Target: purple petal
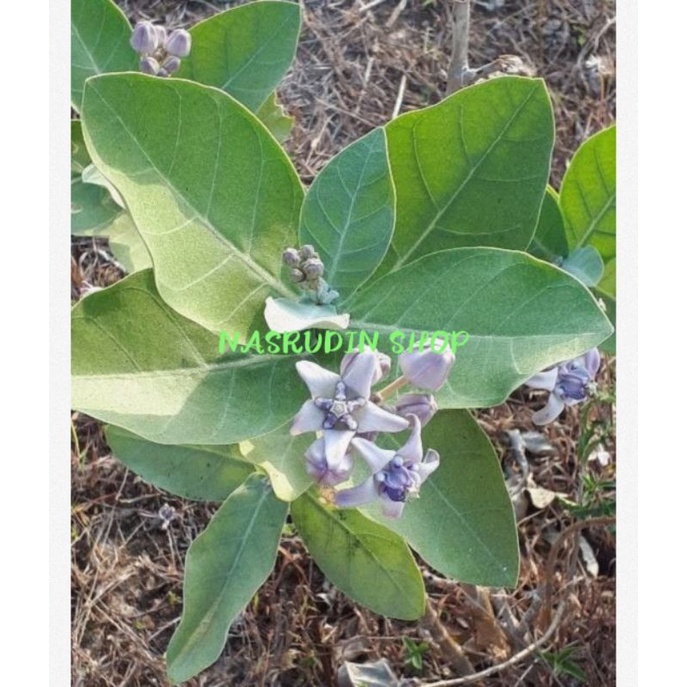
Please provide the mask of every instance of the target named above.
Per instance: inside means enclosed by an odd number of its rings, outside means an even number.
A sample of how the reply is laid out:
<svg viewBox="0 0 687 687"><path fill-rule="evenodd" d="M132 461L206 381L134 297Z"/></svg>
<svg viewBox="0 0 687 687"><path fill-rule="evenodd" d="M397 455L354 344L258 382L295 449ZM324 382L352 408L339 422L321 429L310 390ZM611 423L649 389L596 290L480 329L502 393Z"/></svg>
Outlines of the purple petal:
<svg viewBox="0 0 687 687"><path fill-rule="evenodd" d="M536 374L523 384L534 389L541 389L551 391L553 390L558 376L558 368L553 368Z"/></svg>
<svg viewBox="0 0 687 687"><path fill-rule="evenodd" d="M361 433L374 431L395 432L402 431L408 427L408 420L383 409L369 401L363 408L354 412L354 416L358 422L358 432Z"/></svg>
<svg viewBox="0 0 687 687"><path fill-rule="evenodd" d="M345 481L349 478L353 463L352 459L349 455L345 455L338 470L332 470L327 463L325 449L325 443L323 438L319 438L309 446L305 453L306 463L306 472L317 482L322 485L333 486Z"/></svg>
<svg viewBox="0 0 687 687"><path fill-rule="evenodd" d="M374 477L371 476L360 484L352 488L337 491L335 497L335 502L338 507L353 507L363 505L375 501L378 497Z"/></svg>
<svg viewBox="0 0 687 687"><path fill-rule="evenodd" d="M555 393L551 393L548 401L545 407L533 414L532 419L533 423L539 425L543 425L553 421L561 414L565 405L564 401Z"/></svg>
<svg viewBox="0 0 687 687"><path fill-rule="evenodd" d="M584 364L589 374L592 379L595 377L599 370L601 361L599 350L595 347L589 351L583 356Z"/></svg>
<svg viewBox="0 0 687 687"><path fill-rule="evenodd" d="M359 438L354 438L351 443L353 447L363 458L373 473L378 473L391 461L396 454L393 450L382 449L372 442Z"/></svg>
<svg viewBox="0 0 687 687"><path fill-rule="evenodd" d="M411 415L410 418L412 431L410 436L406 442L397 452L406 462L419 463L422 459L421 423L415 415Z"/></svg>
<svg viewBox="0 0 687 687"><path fill-rule="evenodd" d="M322 424L325 417L325 413L317 407L312 400L308 400L303 405L295 417L292 425L290 429L290 435L295 436L306 432L315 431L322 429Z"/></svg>
<svg viewBox="0 0 687 687"><path fill-rule="evenodd" d="M336 384L341 379L338 375L310 361L298 361L296 365L297 372L308 387L313 398L320 396L327 398L333 398L335 391Z"/></svg>
<svg viewBox="0 0 687 687"><path fill-rule="evenodd" d="M365 351L356 355L346 366L342 378L348 389L359 396L367 399L370 395L372 383L377 369L378 363L375 352L370 351Z"/></svg>
<svg viewBox="0 0 687 687"><path fill-rule="evenodd" d="M401 501L393 501L387 498L381 498L382 510L383 514L387 517L396 519L401 517L405 503Z"/></svg>
<svg viewBox="0 0 687 687"><path fill-rule="evenodd" d="M345 468L345 455L348 448L355 433L354 431L330 430L325 430L323 434L325 449L325 457L330 470L336 472Z"/></svg>
<svg viewBox="0 0 687 687"><path fill-rule="evenodd" d="M439 466L440 456L434 449L429 449L426 454L423 461L417 465L417 470L423 483Z"/></svg>

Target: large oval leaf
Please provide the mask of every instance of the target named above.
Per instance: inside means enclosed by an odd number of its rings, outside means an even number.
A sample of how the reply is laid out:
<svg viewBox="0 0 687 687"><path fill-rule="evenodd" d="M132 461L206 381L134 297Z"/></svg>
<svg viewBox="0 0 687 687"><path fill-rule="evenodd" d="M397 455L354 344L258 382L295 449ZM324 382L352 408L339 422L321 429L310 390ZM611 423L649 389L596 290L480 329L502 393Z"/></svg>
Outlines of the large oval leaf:
<svg viewBox="0 0 687 687"><path fill-rule="evenodd" d="M253 466L243 460L236 446L230 447L166 445L154 443L116 426L109 425L105 432L107 441L115 456L144 480L159 488L188 499L207 501L223 501L255 471Z"/></svg>
<svg viewBox="0 0 687 687"><path fill-rule="evenodd" d="M423 447L437 450L441 459L439 467L422 486L419 499L407 504L399 520L385 519L377 507L367 510L371 516L406 539L428 564L443 574L463 582L488 586L514 586L517 580L519 564L518 542L513 510L498 459L488 438L466 410L441 410L423 430Z"/></svg>
<svg viewBox="0 0 687 687"><path fill-rule="evenodd" d="M457 360L446 384L438 394L442 407L482 407L503 402L513 389L549 365L578 356L601 342L612 333L612 327L589 292L579 281L557 268L523 253L492 248L458 248L427 256L377 281L356 294L350 303L351 328L380 333L380 348L397 353L409 344L409 332L454 332L467 331L469 339L458 351Z"/></svg>
<svg viewBox="0 0 687 687"><path fill-rule="evenodd" d="M190 546L185 563L183 611L181 622L171 640L166 655L170 679L176 684L192 677L215 661L222 651L230 625L269 575L275 563L277 550L287 511L287 504L276 499L266 479L257 475L250 478L228 498L216 513L205 530Z"/></svg>
<svg viewBox="0 0 687 687"><path fill-rule="evenodd" d="M304 401L303 385L295 371L293 358L265 355L232 354L218 358L218 337L179 315L166 305L155 289L151 270L143 270L108 288L90 295L75 306L72 319L72 390L74 407L94 417L119 426L158 443L228 445L267 433L292 418Z"/></svg>
<svg viewBox="0 0 687 687"><path fill-rule="evenodd" d="M260 321L265 298L272 293L288 295L292 292L279 281L282 249L294 243L303 192L295 170L278 143L249 111L223 92L184 81L137 75L105 75L89 81L85 89L83 119L86 140L94 162L119 191L153 259L156 283L161 297L180 313L214 331L230 330L247 337Z"/></svg>
<svg viewBox="0 0 687 687"><path fill-rule="evenodd" d="M397 222L390 250L378 274L397 269L423 255L442 249L463 246L492 246L526 249L534 232L547 182L554 134L552 109L543 81L514 77L503 77L461 90L437 105L403 115L386 125L392 173L397 194Z"/></svg>
<svg viewBox="0 0 687 687"><path fill-rule="evenodd" d="M354 600L383 615L408 620L418 619L423 613L425 605L424 586L420 572L406 543L391 531L367 518L355 510L337 510L321 503L316 493L307 492L292 504L293 521L308 550L329 581Z"/></svg>
<svg viewBox="0 0 687 687"><path fill-rule="evenodd" d="M126 212L122 212L101 235L108 238L110 250L116 259L129 274L152 267L152 262L148 250L130 216Z"/></svg>
<svg viewBox="0 0 687 687"><path fill-rule="evenodd" d="M566 172L561 186L560 204L565 224L568 242L571 249L590 244L598 250L604 260L614 258L616 254L616 166L615 162L616 146L616 127L611 127L596 134L583 143L575 154Z"/></svg>
<svg viewBox="0 0 687 687"><path fill-rule="evenodd" d="M72 107L80 112L85 80L89 77L107 72L117 72L134 71L138 69L138 56L129 43L132 31L130 24L123 12L110 0L71 0L71 95Z"/></svg>
<svg viewBox="0 0 687 687"><path fill-rule="evenodd" d="M263 0L227 10L193 26L190 30L193 45L189 56L183 59L176 76L219 88L230 94L253 111L257 110L265 101L287 71L295 54L300 28L300 9L298 3Z"/></svg>
<svg viewBox="0 0 687 687"><path fill-rule="evenodd" d="M387 154L386 139L383 129L376 129L346 148L330 161L317 176L308 191L303 204L299 234L301 244L314 244L324 261L326 282L345 297L358 288L370 277L385 255L394 230L395 210L395 196Z"/></svg>

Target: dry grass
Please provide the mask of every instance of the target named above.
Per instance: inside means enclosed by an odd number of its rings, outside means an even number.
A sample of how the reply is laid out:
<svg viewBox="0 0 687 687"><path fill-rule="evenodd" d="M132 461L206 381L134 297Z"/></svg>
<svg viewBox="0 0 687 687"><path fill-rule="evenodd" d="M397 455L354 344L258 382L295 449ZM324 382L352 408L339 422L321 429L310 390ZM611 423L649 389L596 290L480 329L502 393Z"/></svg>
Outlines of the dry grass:
<svg viewBox="0 0 687 687"><path fill-rule="evenodd" d="M73 684L82 687L123 687L167 685L163 653L180 614L183 558L191 541L205 526L216 507L175 499L143 483L111 457L97 422L75 414L73 465ZM295 66L280 88L280 98L297 123L286 145L306 183L341 148L390 118L396 107L402 113L440 100L449 57L449 2L385 1L362 11L363 1L304 2L304 26ZM527 501L519 527L522 562L518 588L491 593L448 581L425 568L429 596L452 640L460 642L477 670L495 665L539 637L551 622L542 593L548 587L551 605L567 604L564 618L542 650L556 653L568 648L587 677L586 683L557 670L538 653L478 683L492 687L580 685L609 687L615 683L615 544L608 528L596 527L582 532L597 553L599 575L593 578L582 563L576 535L560 548L553 543L576 519L559 500L539 510ZM401 637L429 642L421 677L426 683L453 675L447 655L421 624L389 621L354 605L328 584L296 538L284 538L273 574L232 628L226 650L217 664L187 685L195 687L333 685L341 662L386 658L399 676L413 677ZM613 121L615 108L614 61L614 3L601 0L548 1L540 0L483 0L473 10L471 62L477 66L505 53L520 55L547 82L555 107L558 139L551 181L558 185L571 154L586 137ZM583 475L612 480L615 465L583 467L576 451L580 415L574 408L545 431L555 450L550 456L528 456L532 477L543 488L565 494L578 503L584 496ZM507 469L518 475L505 434L511 429L531 430L530 413L540 402L535 395L520 392L502 407L480 411L477 418L493 440ZM122 277L102 242L81 238L73 244L73 281L75 297L92 285L105 286ZM167 0L119 0L131 18L164 19L171 26L189 25L228 5ZM610 432L605 445L614 455L612 404L596 406L589 419ZM614 377L607 360L601 390L613 391Z"/></svg>

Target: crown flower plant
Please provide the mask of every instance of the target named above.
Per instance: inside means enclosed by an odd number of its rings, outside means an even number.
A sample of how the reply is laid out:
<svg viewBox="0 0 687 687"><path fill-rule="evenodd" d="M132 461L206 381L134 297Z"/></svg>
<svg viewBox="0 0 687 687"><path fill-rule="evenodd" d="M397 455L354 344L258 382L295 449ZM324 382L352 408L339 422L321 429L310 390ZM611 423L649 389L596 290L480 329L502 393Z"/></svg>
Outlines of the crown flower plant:
<svg viewBox="0 0 687 687"><path fill-rule="evenodd" d="M107 238L129 274L113 285L83 295L72 310L73 408L102 422L111 452L141 478L177 496L213 504L214 516L186 553L182 616L165 654L170 681L178 685L208 668L221 654L232 626L274 568L284 532L297 532L317 567L337 590L382 616L410 621L424 617L428 603L418 558L448 579L501 588L516 585L520 565L515 516L498 456L471 410L500 405L522 384L551 392L546 406L533 421L550 421L591 393L603 346L614 330L598 299L614 297L614 217L606 190L613 188L610 133L592 140L595 150L574 162L558 197L548 188L555 126L547 87L542 80L505 75L461 90L431 106L402 114L343 148L305 185L280 141L290 122L276 104L275 90L295 55L301 20L299 3L263 0L226 10L185 30L169 31L146 21L133 26L111 0L73 0L72 105L81 118L72 122L73 233ZM541 221L565 217L566 245L556 246L557 256L591 245L601 258L602 277L593 287L541 253L551 234ZM598 210L594 222L583 213L584 206ZM585 186L590 173L606 176Z"/></svg>

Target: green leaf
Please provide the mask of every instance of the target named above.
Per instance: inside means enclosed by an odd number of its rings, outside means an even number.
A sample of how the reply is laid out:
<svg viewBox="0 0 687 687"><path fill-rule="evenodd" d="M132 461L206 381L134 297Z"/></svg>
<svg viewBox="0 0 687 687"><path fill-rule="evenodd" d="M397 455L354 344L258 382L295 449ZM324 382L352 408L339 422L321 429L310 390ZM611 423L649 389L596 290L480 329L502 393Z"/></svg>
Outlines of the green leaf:
<svg viewBox="0 0 687 687"><path fill-rule="evenodd" d="M348 314L337 314L336 308L331 305L319 305L312 302L305 302L282 298L276 299L268 297L265 304L264 317L271 331L282 333L299 331L311 328L334 329L343 330L348 327L350 318Z"/></svg>
<svg viewBox="0 0 687 687"><path fill-rule="evenodd" d="M616 291L616 258L607 260L602 278L598 285L598 290L607 295L615 299Z"/></svg>
<svg viewBox="0 0 687 687"><path fill-rule="evenodd" d="M72 319L72 391L74 408L106 422L117 425L158 443L177 444L228 445L270 432L294 416L304 401L303 385L294 368L294 358L265 355L231 354L218 358L218 337L179 315L166 305L155 289L152 271L145 270L132 275L110 287L91 294L74 307Z"/></svg>
<svg viewBox="0 0 687 687"><path fill-rule="evenodd" d="M96 165L120 192L153 260L157 287L162 298L180 313L213 331L233 330L245 337L262 323L262 306L269 293L292 294L280 281L282 249L294 244L303 192L295 170L279 145L253 115L225 93L188 82L140 75L108 75L89 80L85 90L83 120L86 140Z"/></svg>
<svg viewBox="0 0 687 687"><path fill-rule="evenodd" d="M77 236L91 236L97 234L110 225L115 218L121 213L121 209L115 202L107 190L99 186L84 182L81 174L91 166L91 160L83 138L83 134L80 121L74 119L71 123L71 147L72 151L71 166L71 234Z"/></svg>
<svg viewBox="0 0 687 687"><path fill-rule="evenodd" d="M461 410L441 410L423 430L423 448L434 448L440 454L440 466L421 487L420 498L407 504L399 520L386 519L377 507L366 510L371 516L406 539L428 564L443 574L463 582L487 586L514 586L517 580L519 564L519 549L513 510L497 456L488 438L468 412Z"/></svg>
<svg viewBox="0 0 687 687"><path fill-rule="evenodd" d="M213 663L221 653L231 624L269 575L274 565L281 532L287 515L287 505L275 498L271 488L264 477L255 475L229 497L216 513L203 533L191 544L186 557L185 567L183 612L181 622L171 640L166 654L169 678L176 684L192 677Z"/></svg>
<svg viewBox="0 0 687 687"><path fill-rule="evenodd" d="M594 288L593 292L596 297L602 300L605 308L605 313L615 328L616 320L616 301L615 297L603 292L600 287L604 284L603 279L598 287ZM616 355L616 334L614 333L598 346L601 350L610 355ZM612 262L614 267L615 261Z"/></svg>
<svg viewBox="0 0 687 687"><path fill-rule="evenodd" d="M287 424L266 435L242 442L240 446L241 453L245 460L260 466L268 474L277 498L290 502L295 500L311 486L313 481L305 471L305 451L315 439L314 435L309 433L293 437L289 434L290 424Z"/></svg>
<svg viewBox="0 0 687 687"><path fill-rule="evenodd" d="M413 260L441 249L475 245L525 249L529 245L535 229L547 183L554 133L551 105L543 81L516 77L503 77L461 90L436 105L400 116L386 125L391 166L397 197L397 223L390 250L378 274L398 269Z"/></svg>
<svg viewBox="0 0 687 687"><path fill-rule="evenodd" d="M192 446L166 445L154 443L118 427L111 425L105 431L107 442L117 458L144 480L159 488L188 499L207 501L223 501L254 472L254 468L241 458L237 447Z"/></svg>
<svg viewBox="0 0 687 687"><path fill-rule="evenodd" d="M579 248L574 249L563 261L560 268L579 279L585 286L592 287L598 284L604 272L604 265L603 260L596 249L590 245L586 245Z"/></svg>
<svg viewBox="0 0 687 687"><path fill-rule="evenodd" d="M562 214L559 207L557 194L551 187L547 187L534 237L527 249L529 253L539 258L555 264L556 260L568 254L568 248Z"/></svg>
<svg viewBox="0 0 687 687"><path fill-rule="evenodd" d="M424 586L420 572L406 543L391 531L367 518L355 510L338 510L322 504L315 493L307 492L292 504L292 519L310 554L330 582L355 601L382 615L407 620L417 619L424 613L425 603Z"/></svg>
<svg viewBox="0 0 687 687"><path fill-rule="evenodd" d="M251 110L256 111L265 101L286 73L294 57L300 29L300 9L298 3L286 2L274 2L265 0L227 10L193 26L190 30L193 45L189 56L183 59L176 76L219 88L230 94Z"/></svg>
<svg viewBox="0 0 687 687"><path fill-rule="evenodd" d="M278 101L275 93L272 93L255 114L270 131L277 141L283 143L288 136L292 128L294 122L294 118L286 114L282 106Z"/></svg>
<svg viewBox="0 0 687 687"><path fill-rule="evenodd" d="M109 247L116 260L123 266L127 273L131 273L152 267L152 262L150 255L131 218L127 213L121 213L103 234L109 239Z"/></svg>
<svg viewBox="0 0 687 687"><path fill-rule="evenodd" d="M458 248L427 256L377 281L357 294L350 302L351 328L380 334L380 351L398 353L408 348L411 333L443 331L450 341L452 332L466 331L470 338L457 351L457 359L446 384L437 395L441 407L482 407L503 402L513 389L547 366L582 354L608 337L613 329L587 289L575 279L557 268L523 253L492 248ZM464 342L464 336L457 336L455 341Z"/></svg>
<svg viewBox="0 0 687 687"><path fill-rule="evenodd" d="M71 95L72 107L80 112L85 80L89 77L107 72L138 71L138 56L129 43L132 31L130 24L123 12L111 0L71 0Z"/></svg>
<svg viewBox="0 0 687 687"><path fill-rule="evenodd" d="M395 212L394 189L387 155L386 138L383 129L376 129L347 147L330 161L317 176L306 194L302 209L299 237L300 244L313 244L324 262L327 283L345 297L361 286L372 274L386 254L394 230Z"/></svg>
<svg viewBox="0 0 687 687"><path fill-rule="evenodd" d="M589 244L596 248L605 262L616 256L616 132L614 126L597 133L583 143L575 154L567 170L562 183L560 195L560 205L564 219L568 243L571 249Z"/></svg>

